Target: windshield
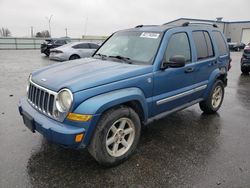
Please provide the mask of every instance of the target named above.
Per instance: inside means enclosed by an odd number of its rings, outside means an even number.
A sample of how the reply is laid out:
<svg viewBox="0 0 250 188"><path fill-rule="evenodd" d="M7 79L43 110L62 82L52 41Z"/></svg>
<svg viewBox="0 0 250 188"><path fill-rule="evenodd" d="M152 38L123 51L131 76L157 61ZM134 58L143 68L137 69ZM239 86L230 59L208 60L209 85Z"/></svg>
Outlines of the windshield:
<svg viewBox="0 0 250 188"><path fill-rule="evenodd" d="M120 59L125 58L130 60L135 63L152 64L156 53L158 49L162 37L162 33L152 32L127 31L123 32L120 32L116 33L109 39L105 43L101 48L97 51L95 56L100 55L98 56L107 57L120 57Z"/></svg>

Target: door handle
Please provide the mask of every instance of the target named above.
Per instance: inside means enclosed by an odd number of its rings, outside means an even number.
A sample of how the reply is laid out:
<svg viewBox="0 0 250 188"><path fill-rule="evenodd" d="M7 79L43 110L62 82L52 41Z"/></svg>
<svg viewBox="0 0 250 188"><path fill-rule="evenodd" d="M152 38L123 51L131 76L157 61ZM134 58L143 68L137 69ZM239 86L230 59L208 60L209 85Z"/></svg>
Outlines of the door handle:
<svg viewBox="0 0 250 188"><path fill-rule="evenodd" d="M194 71L194 67L190 67L186 69L185 72L186 73L190 73Z"/></svg>
<svg viewBox="0 0 250 188"><path fill-rule="evenodd" d="M208 65L208 66L212 66L217 64L219 62L215 61L214 62L210 62Z"/></svg>

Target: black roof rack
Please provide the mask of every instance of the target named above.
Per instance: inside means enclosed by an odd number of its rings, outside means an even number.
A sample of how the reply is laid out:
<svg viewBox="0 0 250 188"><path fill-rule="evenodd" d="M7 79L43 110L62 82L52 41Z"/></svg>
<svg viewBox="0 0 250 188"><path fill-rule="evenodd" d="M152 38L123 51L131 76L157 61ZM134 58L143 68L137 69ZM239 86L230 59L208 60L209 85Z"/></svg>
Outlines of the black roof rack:
<svg viewBox="0 0 250 188"><path fill-rule="evenodd" d="M157 25L138 25L134 28L146 27L150 27L159 26Z"/></svg>
<svg viewBox="0 0 250 188"><path fill-rule="evenodd" d="M181 25L183 26L186 27L184 26L189 26L190 24L195 25L208 25L212 26L216 28L218 28L217 24L213 23L209 23L199 22L185 22Z"/></svg>

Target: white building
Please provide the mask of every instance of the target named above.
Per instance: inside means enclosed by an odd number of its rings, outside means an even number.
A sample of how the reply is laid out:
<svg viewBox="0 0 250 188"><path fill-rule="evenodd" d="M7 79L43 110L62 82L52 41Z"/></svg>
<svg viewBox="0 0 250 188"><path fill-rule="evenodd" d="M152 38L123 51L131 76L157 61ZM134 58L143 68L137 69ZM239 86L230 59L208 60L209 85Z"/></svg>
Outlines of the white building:
<svg viewBox="0 0 250 188"><path fill-rule="evenodd" d="M234 22L226 21L222 21L222 18L217 18L217 20L212 20L196 19L184 18L180 18L166 23L166 25L181 25L186 22L194 22L192 23L198 22L216 24L221 31L223 32L226 37L228 42L242 42L246 44L250 43L250 21L232 21Z"/></svg>

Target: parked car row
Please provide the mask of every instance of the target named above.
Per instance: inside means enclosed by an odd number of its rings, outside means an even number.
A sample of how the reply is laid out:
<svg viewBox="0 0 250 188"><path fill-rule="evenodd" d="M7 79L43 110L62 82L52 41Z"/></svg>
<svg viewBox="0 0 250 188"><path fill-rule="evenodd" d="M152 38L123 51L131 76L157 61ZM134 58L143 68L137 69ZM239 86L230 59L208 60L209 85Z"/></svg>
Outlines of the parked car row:
<svg viewBox="0 0 250 188"><path fill-rule="evenodd" d="M71 42L70 39L66 38L63 38L59 39L46 39L44 43L41 44L41 53L44 53L47 57L48 55L50 59L59 61L63 61L76 59L88 57L92 56L95 51L99 48L99 45L95 43L83 42Z"/></svg>
<svg viewBox="0 0 250 188"><path fill-rule="evenodd" d="M237 42L230 42L229 44L228 42L229 48L231 51L239 51L245 48L246 45L244 43L240 42L241 43Z"/></svg>

